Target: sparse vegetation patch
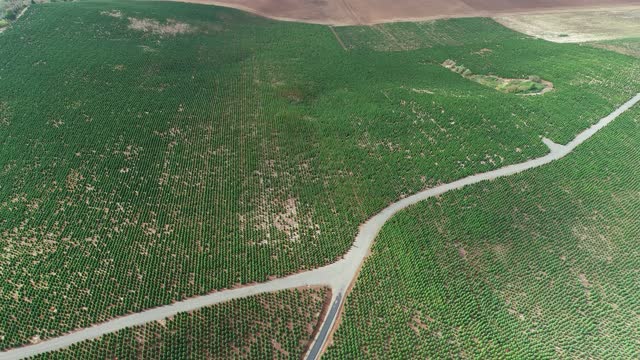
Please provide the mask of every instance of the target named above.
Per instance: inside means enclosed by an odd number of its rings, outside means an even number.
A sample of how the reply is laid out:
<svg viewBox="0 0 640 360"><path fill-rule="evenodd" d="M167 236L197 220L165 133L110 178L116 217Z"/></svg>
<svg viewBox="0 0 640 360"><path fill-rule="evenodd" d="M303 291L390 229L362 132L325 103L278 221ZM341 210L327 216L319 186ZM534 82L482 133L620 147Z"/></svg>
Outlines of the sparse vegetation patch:
<svg viewBox="0 0 640 360"><path fill-rule="evenodd" d="M194 30L192 26L186 23L179 22L173 19L169 19L162 23L156 20L143 18L144 19L129 17L129 28L134 30L153 33L159 35L170 35L185 34L193 32Z"/></svg>
<svg viewBox="0 0 640 360"><path fill-rule="evenodd" d="M509 93L523 95L527 95L542 94L553 89L553 83L543 80L538 76L533 75L526 79L513 79L503 78L493 75L479 75L475 74L469 69L462 65L457 65L455 61L449 59L442 63L442 66L470 80L505 93Z"/></svg>

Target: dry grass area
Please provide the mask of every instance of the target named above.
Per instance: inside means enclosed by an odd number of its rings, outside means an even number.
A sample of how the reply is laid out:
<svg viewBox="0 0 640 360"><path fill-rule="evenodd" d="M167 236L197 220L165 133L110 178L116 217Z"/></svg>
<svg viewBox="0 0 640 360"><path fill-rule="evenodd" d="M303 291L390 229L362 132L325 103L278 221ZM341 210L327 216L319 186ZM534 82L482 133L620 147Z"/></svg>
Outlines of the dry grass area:
<svg viewBox="0 0 640 360"><path fill-rule="evenodd" d="M632 56L640 58L640 41L636 38L630 38L613 42L609 42L605 41L601 42L594 42L588 44L594 47L616 52L626 55Z"/></svg>
<svg viewBox="0 0 640 360"><path fill-rule="evenodd" d="M455 17L493 16L499 14L526 13L530 12L591 7L607 7L634 4L640 4L637 0L611 0L604 2L593 0L560 0L551 2L540 0L533 0L525 2L510 0L487 0L477 1L455 0L399 0L391 2L386 0L173 0L179 1L232 7L276 19L338 25L374 24L387 22L407 20L418 20Z"/></svg>
<svg viewBox="0 0 640 360"><path fill-rule="evenodd" d="M540 14L516 15L498 17L495 19L503 25L520 32L550 41L562 43L572 43L594 41L608 40L640 36L640 6L633 6L606 10L595 10L573 11Z"/></svg>
<svg viewBox="0 0 640 360"><path fill-rule="evenodd" d="M159 35L173 35L189 33L193 32L193 28L189 24L183 23L170 19L165 23L160 23L159 21L152 19L140 19L131 17L127 19L130 21L129 28L133 30L148 32Z"/></svg>

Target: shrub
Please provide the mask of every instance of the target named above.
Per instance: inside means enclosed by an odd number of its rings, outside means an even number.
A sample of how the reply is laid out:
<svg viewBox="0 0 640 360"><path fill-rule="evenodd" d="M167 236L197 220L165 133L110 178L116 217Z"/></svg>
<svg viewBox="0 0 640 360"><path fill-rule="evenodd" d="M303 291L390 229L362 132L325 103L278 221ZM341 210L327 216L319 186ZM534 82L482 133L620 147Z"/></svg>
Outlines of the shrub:
<svg viewBox="0 0 640 360"><path fill-rule="evenodd" d="M541 83L541 81L542 81L540 77L536 75L530 75L528 78L529 80L534 82L537 83Z"/></svg>

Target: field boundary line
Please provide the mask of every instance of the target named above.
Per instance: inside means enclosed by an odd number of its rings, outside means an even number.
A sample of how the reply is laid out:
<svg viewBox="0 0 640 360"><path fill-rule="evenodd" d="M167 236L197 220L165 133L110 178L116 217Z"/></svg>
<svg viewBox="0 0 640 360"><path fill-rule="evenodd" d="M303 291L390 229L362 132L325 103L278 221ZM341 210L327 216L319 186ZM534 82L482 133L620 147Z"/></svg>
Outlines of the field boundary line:
<svg viewBox="0 0 640 360"><path fill-rule="evenodd" d="M22 9L18 15L17 15L15 20L17 21L18 20L22 17L29 8L29 6L26 6L26 7Z"/></svg>
<svg viewBox="0 0 640 360"><path fill-rule="evenodd" d="M331 31L341 46L345 51L348 51L348 49L343 42L339 36L339 35L335 30L333 26L328 26Z"/></svg>
<svg viewBox="0 0 640 360"><path fill-rule="evenodd" d="M201 308L236 299L293 288L327 286L332 290L329 310L317 325L319 331L310 344L304 358L314 360L321 356L339 323L346 299L357 279L362 265L368 256L377 235L387 221L400 211L417 203L469 185L512 175L548 164L564 157L603 128L640 101L640 92L590 127L580 133L571 141L565 145L557 144L546 138L542 140L551 150L547 155L485 172L472 175L416 193L391 204L361 224L354 242L342 259L323 267L256 284L215 292L166 305L123 316L35 344L11 349L0 353L0 360L22 359L44 353L62 349L82 341L93 339L122 329L157 321L184 312L190 312Z"/></svg>

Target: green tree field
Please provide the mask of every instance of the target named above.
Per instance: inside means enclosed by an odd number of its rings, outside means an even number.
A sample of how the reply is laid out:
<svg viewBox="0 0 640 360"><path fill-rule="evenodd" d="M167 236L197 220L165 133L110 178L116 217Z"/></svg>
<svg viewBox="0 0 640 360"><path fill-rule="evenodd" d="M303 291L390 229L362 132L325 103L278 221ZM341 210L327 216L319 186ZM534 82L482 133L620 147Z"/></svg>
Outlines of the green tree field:
<svg viewBox="0 0 640 360"><path fill-rule="evenodd" d="M334 28L344 48L328 26L272 21L235 10L181 3L88 0L34 5L0 35L0 287L0 349L8 349L130 313L245 283L259 282L331 263L348 251L359 225L391 202L434 185L546 154L541 135L562 144L637 93L640 71L637 59L600 49L576 45L560 45L526 37L485 18ZM521 79L533 74L554 84L554 91L538 96L510 95L465 79L440 65L450 58L472 69L474 74Z"/></svg>

